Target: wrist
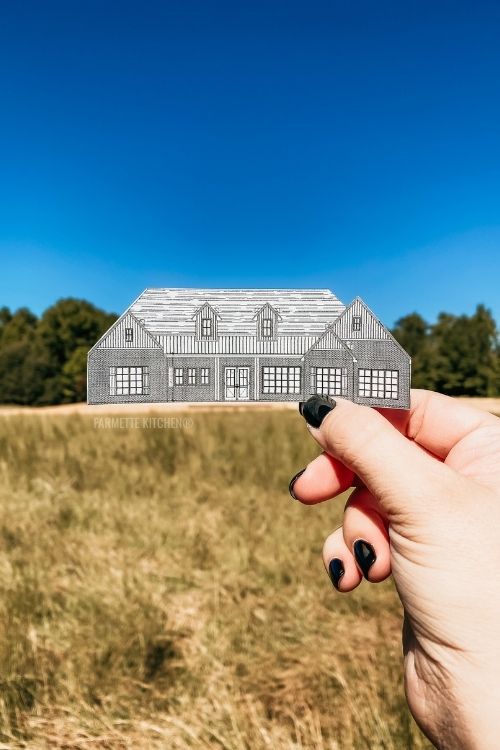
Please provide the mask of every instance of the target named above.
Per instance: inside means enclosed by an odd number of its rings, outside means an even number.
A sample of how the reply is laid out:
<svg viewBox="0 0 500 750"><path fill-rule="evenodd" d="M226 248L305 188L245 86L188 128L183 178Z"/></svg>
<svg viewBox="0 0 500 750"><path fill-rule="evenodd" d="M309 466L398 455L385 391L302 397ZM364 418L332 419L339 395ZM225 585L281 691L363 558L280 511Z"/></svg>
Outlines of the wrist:
<svg viewBox="0 0 500 750"><path fill-rule="evenodd" d="M500 668L493 673L490 668L486 671L473 668L465 671L461 681L461 687L458 698L459 709L463 731L462 744L456 747L465 750L497 750L500 746L500 691L498 677L500 673Z"/></svg>
<svg viewBox="0 0 500 750"><path fill-rule="evenodd" d="M437 747L441 750L497 750L500 746L500 690L499 686L500 664L498 669L492 669L491 665L486 669L477 667L471 663L467 663L460 668L458 676L452 683L448 701L451 705L442 712L443 721L439 733Z"/></svg>

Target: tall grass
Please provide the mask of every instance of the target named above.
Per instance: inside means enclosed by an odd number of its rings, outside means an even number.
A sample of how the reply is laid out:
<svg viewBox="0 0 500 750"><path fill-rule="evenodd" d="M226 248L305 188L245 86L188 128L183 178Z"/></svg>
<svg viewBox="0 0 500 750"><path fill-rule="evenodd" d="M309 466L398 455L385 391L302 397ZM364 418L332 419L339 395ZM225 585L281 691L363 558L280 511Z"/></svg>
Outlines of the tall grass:
<svg viewBox="0 0 500 750"><path fill-rule="evenodd" d="M403 697L400 641L401 613L392 585L362 586L351 596L335 594L323 570L320 552L325 535L339 523L344 499L309 509L289 499L287 480L317 452L299 416L287 411L193 413L191 429L96 429L93 416L7 417L0 426L0 748L221 748L239 750L421 749L429 747L411 720Z"/></svg>

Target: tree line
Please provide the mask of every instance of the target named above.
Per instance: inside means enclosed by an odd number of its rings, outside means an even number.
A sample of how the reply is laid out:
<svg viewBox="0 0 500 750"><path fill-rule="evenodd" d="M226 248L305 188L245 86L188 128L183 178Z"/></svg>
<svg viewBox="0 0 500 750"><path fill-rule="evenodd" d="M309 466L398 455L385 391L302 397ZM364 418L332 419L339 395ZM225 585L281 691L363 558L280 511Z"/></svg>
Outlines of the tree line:
<svg viewBox="0 0 500 750"><path fill-rule="evenodd" d="M86 359L88 350L118 317L114 314L105 312L84 300L70 298L60 300L38 317L25 307L12 312L6 307L0 308L0 404L47 405L84 401L86 397ZM500 396L500 350L497 326L491 312L479 304L473 314L457 316L442 312L435 323L430 323L417 313L406 315L397 321L392 333L412 358L412 387L433 389L450 395Z"/></svg>
<svg viewBox="0 0 500 750"><path fill-rule="evenodd" d="M463 315L457 316L444 312L440 313L435 323L431 324L425 320L417 312L398 319L392 332L394 336L412 357L412 387L417 388L426 388L454 396L458 395L479 396L500 396L500 351L498 331L495 321L490 311L480 304L471 316Z"/></svg>
<svg viewBox="0 0 500 750"><path fill-rule="evenodd" d="M83 300L69 298L60 300L38 317L25 307L12 312L6 307L0 308L0 403L30 405L50 405L86 400L86 360L88 350L118 317L114 314L105 312Z"/></svg>

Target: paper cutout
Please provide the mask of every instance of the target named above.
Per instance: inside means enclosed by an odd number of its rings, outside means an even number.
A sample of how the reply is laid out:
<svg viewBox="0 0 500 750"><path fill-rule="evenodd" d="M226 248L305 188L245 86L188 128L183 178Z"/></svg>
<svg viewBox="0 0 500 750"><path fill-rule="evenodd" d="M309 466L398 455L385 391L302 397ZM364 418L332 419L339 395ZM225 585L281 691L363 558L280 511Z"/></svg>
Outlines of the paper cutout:
<svg viewBox="0 0 500 750"><path fill-rule="evenodd" d="M301 401L316 393L347 398L357 403L388 408L409 409L411 358L359 297L346 307L329 289L221 289L159 288L145 290L88 352L88 404L225 401L240 403L247 401Z"/></svg>

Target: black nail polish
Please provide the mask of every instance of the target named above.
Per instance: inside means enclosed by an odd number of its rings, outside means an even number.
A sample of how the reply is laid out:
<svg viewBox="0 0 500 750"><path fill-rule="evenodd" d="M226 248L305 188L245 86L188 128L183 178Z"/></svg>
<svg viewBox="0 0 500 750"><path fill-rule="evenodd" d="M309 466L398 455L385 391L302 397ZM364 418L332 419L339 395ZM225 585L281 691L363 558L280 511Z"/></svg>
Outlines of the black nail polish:
<svg viewBox="0 0 500 750"><path fill-rule="evenodd" d="M376 555L373 546L364 540L360 539L354 542L353 549L355 558L365 578L367 578L370 569L376 559Z"/></svg>
<svg viewBox="0 0 500 750"><path fill-rule="evenodd" d="M334 586L339 591L339 583L345 572L344 566L342 560L338 558L333 558L329 564L329 575Z"/></svg>
<svg viewBox="0 0 500 750"><path fill-rule="evenodd" d="M301 414L309 425L316 428L320 427L324 419L329 412L334 409L336 405L336 401L328 396L315 395L311 397L307 401L299 403L299 409Z"/></svg>
<svg viewBox="0 0 500 750"><path fill-rule="evenodd" d="M288 489L290 494L293 499L297 500L297 498L294 493L293 488L296 481L304 472L305 468L299 471L296 475L294 475L290 481Z"/></svg>

